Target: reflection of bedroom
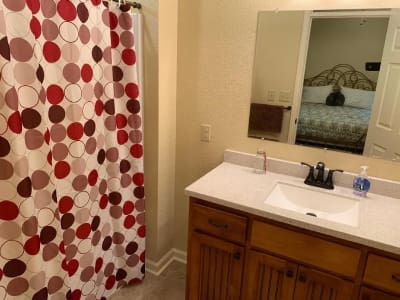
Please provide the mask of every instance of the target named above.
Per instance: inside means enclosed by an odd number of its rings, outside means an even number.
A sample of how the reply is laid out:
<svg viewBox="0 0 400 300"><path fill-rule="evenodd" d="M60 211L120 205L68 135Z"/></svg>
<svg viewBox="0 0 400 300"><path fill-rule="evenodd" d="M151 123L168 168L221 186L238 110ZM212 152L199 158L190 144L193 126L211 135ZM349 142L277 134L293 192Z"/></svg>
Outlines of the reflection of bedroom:
<svg viewBox="0 0 400 300"><path fill-rule="evenodd" d="M329 69L338 64L348 64L352 66L357 70L363 72L367 77L376 82L377 81L379 72L375 71L365 71L365 62L380 62L382 57L383 48L388 24L388 18L361 18L313 18L312 23L307 58L305 74L305 78L313 77L324 70Z"/></svg>
<svg viewBox="0 0 400 300"><path fill-rule="evenodd" d="M262 11L258 13L257 32L253 70L248 133L249 137L272 140L292 144L343 151L370 156L398 160L400 156L399 122L400 106L400 88L398 83L400 79L400 36L399 32L400 20L398 12L388 10L316 11ZM330 95L336 83L341 89L334 95Z"/></svg>
<svg viewBox="0 0 400 300"><path fill-rule="evenodd" d="M388 18L345 18L315 18L312 22L305 72L301 106L297 126L296 143L341 150L357 153L363 153L379 72L379 64L381 62L388 22ZM372 70L369 63L378 63L372 65Z"/></svg>

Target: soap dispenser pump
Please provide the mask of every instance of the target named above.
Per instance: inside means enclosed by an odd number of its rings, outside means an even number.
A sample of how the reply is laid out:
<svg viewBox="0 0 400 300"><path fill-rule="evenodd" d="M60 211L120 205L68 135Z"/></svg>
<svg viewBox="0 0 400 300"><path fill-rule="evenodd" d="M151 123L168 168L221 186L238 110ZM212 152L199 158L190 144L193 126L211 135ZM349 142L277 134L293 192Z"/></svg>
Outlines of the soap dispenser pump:
<svg viewBox="0 0 400 300"><path fill-rule="evenodd" d="M362 197L366 197L371 185L369 179L368 180L367 170L368 166L361 166L361 171L359 175L355 177L354 181L353 182L353 186L354 194L355 194Z"/></svg>

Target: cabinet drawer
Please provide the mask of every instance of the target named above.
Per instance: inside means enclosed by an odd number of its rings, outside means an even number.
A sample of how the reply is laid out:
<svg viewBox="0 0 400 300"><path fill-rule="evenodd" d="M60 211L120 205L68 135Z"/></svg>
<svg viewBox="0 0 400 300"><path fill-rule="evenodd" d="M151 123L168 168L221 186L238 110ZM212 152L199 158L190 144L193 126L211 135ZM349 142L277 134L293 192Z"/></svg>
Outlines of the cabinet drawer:
<svg viewBox="0 0 400 300"><path fill-rule="evenodd" d="M382 292L380 291L364 287L363 287L361 291L360 297L359 300L400 300L400 297L393 296Z"/></svg>
<svg viewBox="0 0 400 300"><path fill-rule="evenodd" d="M192 202L191 213L191 221L194 228L209 233L227 240L244 243L246 239L247 222L247 218L223 211L221 210L203 206Z"/></svg>
<svg viewBox="0 0 400 300"><path fill-rule="evenodd" d="M380 287L387 290L400 294L400 261L388 258L373 254L370 254L368 257L367 264L364 276L364 282L365 282L373 286Z"/></svg>
<svg viewBox="0 0 400 300"><path fill-rule="evenodd" d="M358 268L361 251L357 249L349 247L326 240L308 235L300 232L294 231L259 221L254 221L251 234L251 245L298 261L319 267L323 269L347 276L354 279Z"/></svg>

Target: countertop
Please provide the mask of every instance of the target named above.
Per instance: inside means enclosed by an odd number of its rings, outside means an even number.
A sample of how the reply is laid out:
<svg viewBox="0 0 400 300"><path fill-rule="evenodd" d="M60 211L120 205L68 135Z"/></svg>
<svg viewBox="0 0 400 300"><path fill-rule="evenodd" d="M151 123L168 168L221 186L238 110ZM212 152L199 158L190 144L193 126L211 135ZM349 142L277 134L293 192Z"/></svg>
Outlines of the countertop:
<svg viewBox="0 0 400 300"><path fill-rule="evenodd" d="M353 196L352 190L345 187L337 186L330 193L356 198L360 203L359 226L355 227L312 217L269 205L263 202L278 182L285 182L297 185L304 185L302 178L271 172L264 174L256 174L252 168L224 162L185 189L185 193L189 196L196 197L217 204L229 207L284 223L364 245L392 253L400 255L400 199L369 193L367 198Z"/></svg>

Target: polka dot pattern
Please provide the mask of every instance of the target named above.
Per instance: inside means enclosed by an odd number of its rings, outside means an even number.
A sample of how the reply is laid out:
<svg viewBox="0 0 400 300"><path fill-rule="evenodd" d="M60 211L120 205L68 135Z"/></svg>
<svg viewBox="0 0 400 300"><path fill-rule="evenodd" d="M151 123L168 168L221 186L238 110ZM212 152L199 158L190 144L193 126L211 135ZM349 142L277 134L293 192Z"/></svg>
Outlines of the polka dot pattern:
<svg viewBox="0 0 400 300"><path fill-rule="evenodd" d="M0 30L0 97L5 101L0 101L0 188L2 192L0 202L0 299L59 300L106 299L119 287L142 280L144 273L145 231L142 112L142 104L137 83L135 50L131 16L127 6L108 8L108 1L34 0L1 0L0 19L4 24Z"/></svg>

